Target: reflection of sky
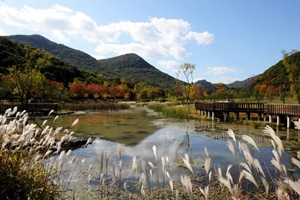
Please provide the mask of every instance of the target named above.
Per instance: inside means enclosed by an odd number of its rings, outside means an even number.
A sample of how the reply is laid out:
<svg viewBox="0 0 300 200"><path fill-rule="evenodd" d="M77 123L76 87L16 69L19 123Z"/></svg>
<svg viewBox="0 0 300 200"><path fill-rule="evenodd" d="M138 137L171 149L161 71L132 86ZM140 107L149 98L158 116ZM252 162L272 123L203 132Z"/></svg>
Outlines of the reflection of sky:
<svg viewBox="0 0 300 200"><path fill-rule="evenodd" d="M227 146L227 142L223 140L216 140L193 131L194 129L191 124L181 123L170 123L147 137L135 146L129 146L121 145L123 164L124 169L122 171L126 174L131 174L132 157L136 155L138 167L138 170L141 174L141 165L142 161L151 162L157 166L151 146L155 145L157 149L158 165L161 166L161 157L168 157L170 164L169 172L172 179L178 180L182 174L187 174L191 173L187 169L180 167L181 168L175 166L178 161L182 161L182 158L186 152L190 156L191 162L196 161L193 169L196 173L202 170L202 175L204 172L203 165L203 161L206 157L203 149L206 147L212 159L212 165L216 167L220 165L223 169L223 173L228 165L237 163L237 161L230 152ZM109 153L109 162L114 164L117 169L118 163L118 143L116 143L100 139L98 139L86 148L76 150L74 153L82 158L85 158L87 164L99 165L102 150ZM267 147L260 147L260 153L252 149L253 156L261 161L262 166L266 169L266 165L263 164L262 160L266 161L267 167L269 168L272 157L271 148ZM291 166L289 161L291 154L285 153L282 159L286 162L287 167ZM189 139L190 143L188 145L188 140L186 136L186 129L189 133ZM149 164L146 168L150 169ZM241 161L245 162L243 158Z"/></svg>
<svg viewBox="0 0 300 200"><path fill-rule="evenodd" d="M144 124L139 121L133 123L123 122L129 128L130 125L137 126L137 125L146 127L146 125L155 126L153 133L146 134L139 138L143 139L132 146L125 145L121 140L120 143L101 139L97 139L85 148L78 149L72 152L80 160L85 159L85 163L80 163L80 167L75 170L85 170L84 172L80 171L76 174L84 174L91 173L95 177L99 177L101 152L108 153L110 175L112 172L113 166L118 172L118 146L120 146L122 151L122 176L138 178L142 171L141 166L143 161L152 163L161 167L161 157L168 157L170 162L168 172L173 180L179 180L181 175L190 173L186 168L175 166L182 163L182 158L186 152L194 164L193 169L195 173L205 174L203 167L205 157L204 148L206 147L212 160L212 164L213 168L220 165L223 169L223 174L229 164L236 164L237 161L227 147L227 135L225 130L224 133L225 135L224 140L213 139L214 131L211 126L197 121L174 120L162 119L145 118L148 122ZM272 147L260 147L259 153L255 150L251 150L254 157L259 159L263 168L275 168L269 164L272 158ZM131 168L133 155L136 157L139 175L133 175ZM291 155L285 152L282 159L288 169L291 165L290 160ZM157 149L158 164L156 163L152 148L154 144ZM88 167L93 164L92 172L88 172ZM161 168L159 169L160 177L163 176ZM135 137L131 131L129 137ZM209 129L209 132L198 131ZM293 178L300 177L297 173ZM122 128L121 127L122 134L126 134ZM149 171L150 167L147 163L147 168ZM232 171L233 176L234 170L233 166ZM237 143L235 146L237 152ZM207 136L211 133L211 137ZM130 119L134 119L132 116Z"/></svg>

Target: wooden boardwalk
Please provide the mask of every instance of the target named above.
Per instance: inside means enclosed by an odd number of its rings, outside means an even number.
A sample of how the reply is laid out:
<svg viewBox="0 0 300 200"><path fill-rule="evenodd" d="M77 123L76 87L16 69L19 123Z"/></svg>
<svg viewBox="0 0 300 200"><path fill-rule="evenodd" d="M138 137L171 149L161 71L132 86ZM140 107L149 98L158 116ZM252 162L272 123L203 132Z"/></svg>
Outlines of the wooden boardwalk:
<svg viewBox="0 0 300 200"><path fill-rule="evenodd" d="M277 125L279 125L281 119L290 128L290 118L293 117L299 120L300 116L300 104L275 104L253 103L245 103L223 102L199 102L195 103L196 110L198 110L204 115L208 117L213 119L217 116L227 122L230 112L234 113L234 120L237 120L239 117L239 113L246 113L246 120L250 119L250 113L256 113L258 117L257 118L259 121L263 116L264 122L268 116L270 123L275 116L277 120ZM284 117L287 120L283 120Z"/></svg>

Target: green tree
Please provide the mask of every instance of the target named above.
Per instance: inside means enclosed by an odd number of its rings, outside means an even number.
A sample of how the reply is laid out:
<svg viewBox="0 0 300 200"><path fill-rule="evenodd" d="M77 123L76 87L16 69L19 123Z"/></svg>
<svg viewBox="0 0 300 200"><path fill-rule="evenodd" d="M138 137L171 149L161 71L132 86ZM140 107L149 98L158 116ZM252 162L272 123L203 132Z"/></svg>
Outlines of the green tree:
<svg viewBox="0 0 300 200"><path fill-rule="evenodd" d="M282 51L283 55L283 62L288 71L289 79L291 86L291 90L296 97L299 105L300 103L300 55L299 57L300 52L299 52L295 50L290 51L292 52L288 52Z"/></svg>
<svg viewBox="0 0 300 200"><path fill-rule="evenodd" d="M15 65L9 68L9 74L8 76L13 86L13 93L19 97L21 103L22 109L26 109L30 98L34 98L40 95L46 89L43 87L46 80L45 76L41 73L41 69L50 65L49 60L52 56L46 52L35 49L27 45L23 45L25 46L20 50L22 55L22 59L17 66Z"/></svg>
<svg viewBox="0 0 300 200"><path fill-rule="evenodd" d="M181 75L181 74L185 77L186 83L184 83L180 81L178 81L180 84L180 88L182 89L184 102L183 103L187 105L188 109L188 114L190 111L190 104L193 99L192 99L193 97L191 95L191 87L193 83L193 74L195 70L196 66L193 64L187 63L181 64L177 72L177 76Z"/></svg>

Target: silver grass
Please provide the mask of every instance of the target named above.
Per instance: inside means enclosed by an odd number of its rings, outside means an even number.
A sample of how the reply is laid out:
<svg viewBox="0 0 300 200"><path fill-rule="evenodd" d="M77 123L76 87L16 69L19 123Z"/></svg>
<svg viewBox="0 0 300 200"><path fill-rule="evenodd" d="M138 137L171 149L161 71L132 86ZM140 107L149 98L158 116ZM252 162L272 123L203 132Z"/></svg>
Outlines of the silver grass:
<svg viewBox="0 0 300 200"><path fill-rule="evenodd" d="M234 132L230 129L229 128L227 132L228 134L234 141L235 143L236 141Z"/></svg>
<svg viewBox="0 0 300 200"><path fill-rule="evenodd" d="M193 173L194 175L193 170L189 161L189 157L188 154L185 154L183 158L182 156L182 159L187 168L192 172L192 175Z"/></svg>
<svg viewBox="0 0 300 200"><path fill-rule="evenodd" d="M55 121L60 117L58 115L54 118L53 122L57 122Z"/></svg>
<svg viewBox="0 0 300 200"><path fill-rule="evenodd" d="M87 146L87 145L92 143L92 138L88 138L88 139L85 145Z"/></svg>
<svg viewBox="0 0 300 200"><path fill-rule="evenodd" d="M173 188L174 190L173 185L173 180L171 178L169 181L170 188L173 194Z"/></svg>
<svg viewBox="0 0 300 200"><path fill-rule="evenodd" d="M268 196L269 192L269 184L267 180L263 177L261 179L264 186L266 195Z"/></svg>
<svg viewBox="0 0 300 200"><path fill-rule="evenodd" d="M227 145L229 149L235 158L236 158L235 148L234 148L233 144L229 139L227 142Z"/></svg>
<svg viewBox="0 0 300 200"><path fill-rule="evenodd" d="M47 120L44 120L41 126L42 128L47 122Z"/></svg>
<svg viewBox="0 0 300 200"><path fill-rule="evenodd" d="M206 147L204 147L204 150L207 158L210 158L209 153Z"/></svg>
<svg viewBox="0 0 300 200"><path fill-rule="evenodd" d="M251 173L251 171L250 166L243 162L241 162L240 165L249 172Z"/></svg>
<svg viewBox="0 0 300 200"><path fill-rule="evenodd" d="M141 193L145 198L146 194L146 193L143 187L143 184L141 187Z"/></svg>
<svg viewBox="0 0 300 200"><path fill-rule="evenodd" d="M157 153L156 146L154 144L152 148L153 152L153 153L155 157L156 163L157 161Z"/></svg>
<svg viewBox="0 0 300 200"><path fill-rule="evenodd" d="M256 149L259 151L259 149L256 144L255 142L250 136L246 135L242 135L242 139L244 140L250 144Z"/></svg>
<svg viewBox="0 0 300 200"><path fill-rule="evenodd" d="M291 160L294 165L296 165L300 170L300 161L297 159L293 157Z"/></svg>
<svg viewBox="0 0 300 200"><path fill-rule="evenodd" d="M76 125L77 123L78 125L79 119L75 119L71 126L72 127Z"/></svg>
<svg viewBox="0 0 300 200"><path fill-rule="evenodd" d="M124 181L123 187L124 185L124 191L127 192L127 183Z"/></svg>
<svg viewBox="0 0 300 200"><path fill-rule="evenodd" d="M210 171L209 174L208 178L209 176L209 183L211 181L212 171Z"/></svg>
<svg viewBox="0 0 300 200"><path fill-rule="evenodd" d="M44 158L48 157L52 152L52 150L48 150L43 157Z"/></svg>
<svg viewBox="0 0 300 200"><path fill-rule="evenodd" d="M207 185L203 190L200 186L199 188L201 193L204 195L205 199L206 200L208 200L209 189L209 185Z"/></svg>
<svg viewBox="0 0 300 200"><path fill-rule="evenodd" d="M251 166L253 165L253 158L249 150L250 149L244 149L243 153L246 160L250 167Z"/></svg>
<svg viewBox="0 0 300 200"><path fill-rule="evenodd" d="M183 176L181 176L181 182L189 196L190 200L191 199L193 198L192 185L191 181L189 176L185 175Z"/></svg>
<svg viewBox="0 0 300 200"><path fill-rule="evenodd" d="M49 117L54 111L53 108L48 114Z"/></svg>
<svg viewBox="0 0 300 200"><path fill-rule="evenodd" d="M300 181L298 180L299 181L294 181L289 178L286 178L284 182L288 184L299 196L300 194Z"/></svg>
<svg viewBox="0 0 300 200"><path fill-rule="evenodd" d="M280 156L281 154L284 150L283 145L281 139L277 136L272 128L268 125L267 124L263 132L267 135L271 137L274 141L277 147L277 149Z"/></svg>
<svg viewBox="0 0 300 200"><path fill-rule="evenodd" d="M155 169L155 167L153 163L149 161L148 164L152 167L150 168Z"/></svg>
<svg viewBox="0 0 300 200"><path fill-rule="evenodd" d="M222 175L222 170L220 166L219 165L217 169L218 175L218 177L220 178L224 177Z"/></svg>
<svg viewBox="0 0 300 200"><path fill-rule="evenodd" d="M245 178L251 182L258 188L258 185L256 181L251 173L245 170L242 170L241 174L242 173L243 173Z"/></svg>
<svg viewBox="0 0 300 200"><path fill-rule="evenodd" d="M258 171L265 177L266 177L264 172L259 161L257 161L259 160L255 158L253 161L253 164L254 166L257 170Z"/></svg>
<svg viewBox="0 0 300 200"><path fill-rule="evenodd" d="M232 184L233 184L233 179L230 173L230 169L231 169L233 165L231 164L227 166L226 175L227 180Z"/></svg>
<svg viewBox="0 0 300 200"><path fill-rule="evenodd" d="M297 158L300 159L300 151L298 151L297 154Z"/></svg>
<svg viewBox="0 0 300 200"><path fill-rule="evenodd" d="M170 178L171 180L170 175L168 171L165 171L166 177L168 177L169 180Z"/></svg>
<svg viewBox="0 0 300 200"><path fill-rule="evenodd" d="M133 156L132 163L132 170L135 175L137 169L136 156Z"/></svg>
<svg viewBox="0 0 300 200"><path fill-rule="evenodd" d="M121 146L119 143L117 147L118 155L119 161L122 157L122 153Z"/></svg>
<svg viewBox="0 0 300 200"><path fill-rule="evenodd" d="M273 149L272 152L274 156L274 158L272 158L271 162L281 173L282 171L282 169L280 163L280 158L277 151Z"/></svg>
<svg viewBox="0 0 300 200"><path fill-rule="evenodd" d="M227 188L232 195L233 193L233 189L231 185L230 181L222 177L219 177L219 182Z"/></svg>
<svg viewBox="0 0 300 200"><path fill-rule="evenodd" d="M207 174L208 174L211 167L211 158L206 158L205 161L205 165L204 166L206 173Z"/></svg>

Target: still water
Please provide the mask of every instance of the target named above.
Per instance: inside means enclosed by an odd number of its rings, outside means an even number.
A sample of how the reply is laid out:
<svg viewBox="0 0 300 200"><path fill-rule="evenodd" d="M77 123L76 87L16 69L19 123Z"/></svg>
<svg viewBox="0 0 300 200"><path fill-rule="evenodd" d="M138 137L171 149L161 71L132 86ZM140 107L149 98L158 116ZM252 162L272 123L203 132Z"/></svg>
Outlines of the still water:
<svg viewBox="0 0 300 200"><path fill-rule="evenodd" d="M147 163L150 162L157 166L162 166L162 157L168 167L169 174L173 180L180 180L180 175L192 173L183 166L182 158L184 154L188 154L195 174L205 174L203 167L206 156L204 149L206 146L212 161L212 169L221 166L224 172L229 164L237 164L237 160L228 149L227 142L230 138L227 134L227 129L231 128L237 133L236 138L241 141L241 134L246 134L251 136L254 131L260 131L263 135L262 130L245 127L202 120L202 121L191 120L165 119L145 108L131 108L131 109L115 112L81 112L71 115L59 116L55 122L48 120L47 124L51 126L60 126L75 131L77 137L85 138L93 137L93 142L86 147L74 150L72 154L76 156L77 163L79 163L80 167L73 167L70 171L82 177L89 177L89 182L97 184L101 176L103 165L103 159L107 159L107 163L106 168L113 173L129 180L133 177L137 179L142 171L142 162L146 163L147 169L151 169ZM255 150L251 150L252 155L260 160L263 168L272 171L270 163L272 156L272 149L268 138L261 136L253 136L259 147L260 151ZM289 168L293 168L290 161L292 154L285 151L281 161ZM137 173L133 173L132 168L132 160L135 155L137 166ZM70 127L75 119L79 119L79 123L73 128ZM153 146L156 146L157 161L155 158ZM120 169L120 157L122 161L122 169ZM294 173L294 178L299 177L299 174ZM233 167L231 172L234 174L234 170L238 170ZM235 149L238 150L237 143L235 143ZM74 176L74 181L80 178ZM240 161L246 162L241 157ZM75 173L76 170L82 170Z"/></svg>

